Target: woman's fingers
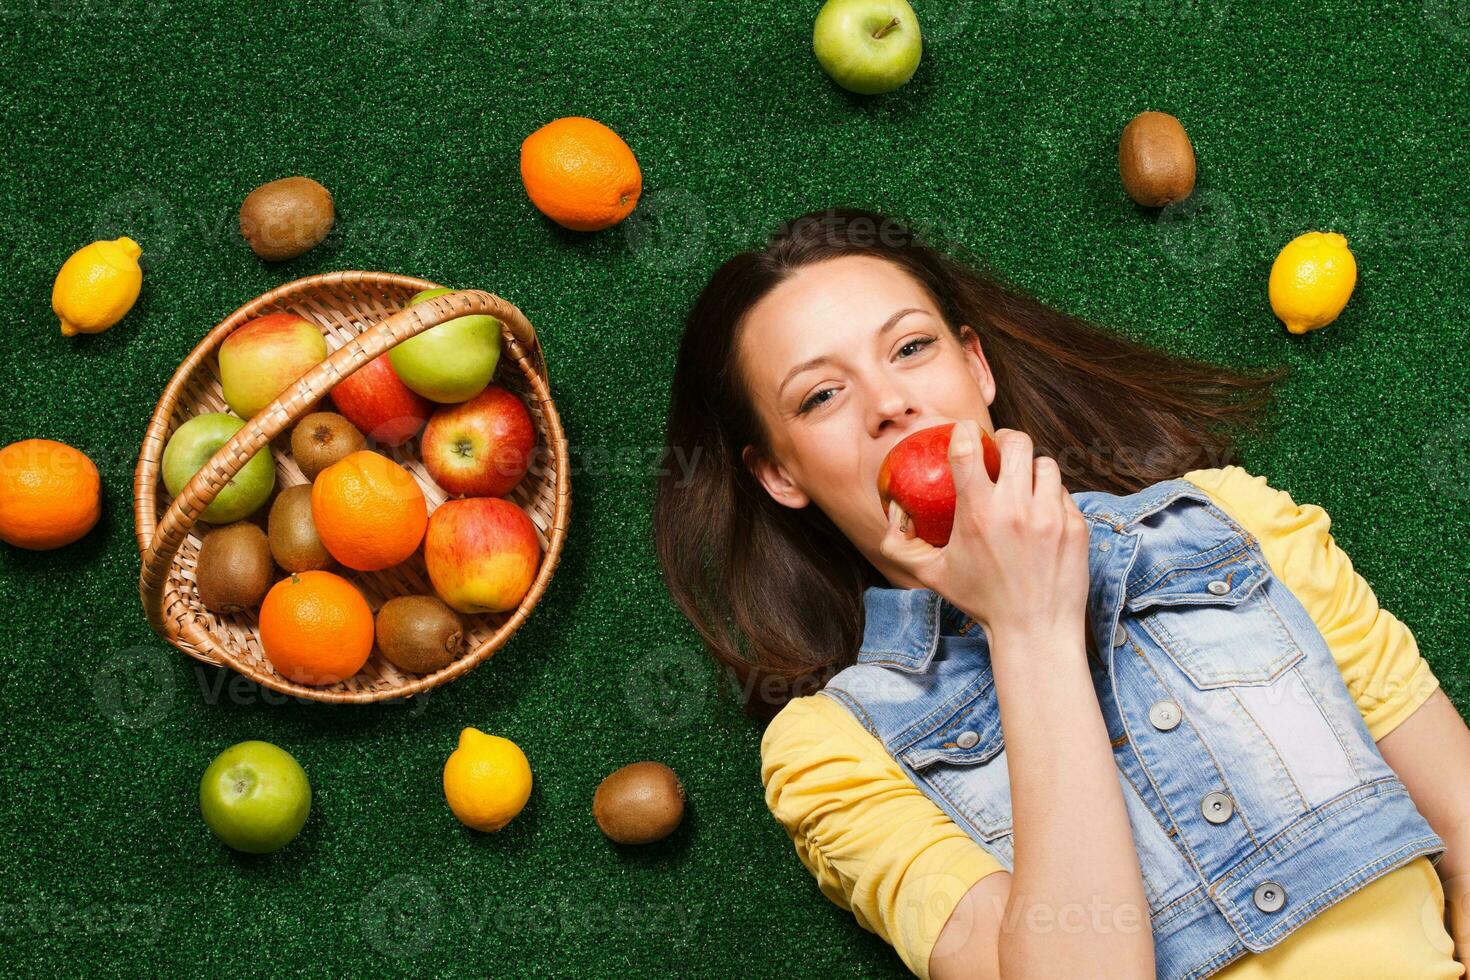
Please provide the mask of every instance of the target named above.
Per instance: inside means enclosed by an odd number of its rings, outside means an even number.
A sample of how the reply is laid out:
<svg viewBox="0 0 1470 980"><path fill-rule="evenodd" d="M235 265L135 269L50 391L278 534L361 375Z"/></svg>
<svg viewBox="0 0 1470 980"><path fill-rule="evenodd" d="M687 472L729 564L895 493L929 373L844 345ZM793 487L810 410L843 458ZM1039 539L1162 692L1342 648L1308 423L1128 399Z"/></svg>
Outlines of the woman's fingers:
<svg viewBox="0 0 1470 980"><path fill-rule="evenodd" d="M983 495L992 488L993 484L984 464L979 423L973 420L956 422L948 447L948 458L958 502L971 495Z"/></svg>
<svg viewBox="0 0 1470 980"><path fill-rule="evenodd" d="M910 539L916 537L916 530L910 517L903 510L900 504L895 500L890 500L888 507L888 515L889 530L899 539Z"/></svg>
<svg viewBox="0 0 1470 980"><path fill-rule="evenodd" d="M888 507L888 527L879 544L879 550L882 555L912 572L920 562L939 550L918 536L912 520L896 501L890 500Z"/></svg>
<svg viewBox="0 0 1470 980"><path fill-rule="evenodd" d="M1046 456L1035 456L1033 460L1033 483L1034 495L1039 499L1049 501L1056 499L1057 493L1061 486L1060 471L1057 463L1053 458Z"/></svg>
<svg viewBox="0 0 1470 980"><path fill-rule="evenodd" d="M1001 474L995 485L997 492L1004 494L1015 504L1020 505L1033 494L1033 442L1026 433L1011 429L999 429L996 433L996 440L1001 456Z"/></svg>

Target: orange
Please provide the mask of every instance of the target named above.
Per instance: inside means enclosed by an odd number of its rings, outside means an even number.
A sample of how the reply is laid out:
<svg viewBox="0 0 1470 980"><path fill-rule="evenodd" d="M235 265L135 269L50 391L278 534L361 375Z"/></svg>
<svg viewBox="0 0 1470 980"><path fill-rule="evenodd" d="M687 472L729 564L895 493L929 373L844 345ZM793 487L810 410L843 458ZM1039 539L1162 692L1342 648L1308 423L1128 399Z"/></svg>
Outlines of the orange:
<svg viewBox="0 0 1470 980"><path fill-rule="evenodd" d="M0 450L0 540L19 547L35 550L47 550L65 546L84 536L99 520L101 512L99 472L92 461L83 453L62 443L41 439L30 439L14 443Z"/></svg>
<svg viewBox="0 0 1470 980"><path fill-rule="evenodd" d="M331 684L352 676L363 666L372 650L374 635L373 613L361 593L343 577L324 571L305 571L278 582L269 590L259 609L259 636L266 656L283 676L298 683L313 685Z"/></svg>
<svg viewBox="0 0 1470 980"><path fill-rule="evenodd" d="M631 149L613 130L601 123L585 117L565 117L546 124L525 139L521 148L520 162L522 181L533 204L548 217L564 227L580 231L595 231L615 225L633 211L642 189L641 171Z"/></svg>
<svg viewBox="0 0 1470 980"><path fill-rule="evenodd" d="M380 570L396 564L414 554L424 535L428 517L425 498L413 475L393 460L372 451L364 450L352 453L319 473L313 484L311 496L313 518L319 538L334 558L345 566L359 570Z"/></svg>

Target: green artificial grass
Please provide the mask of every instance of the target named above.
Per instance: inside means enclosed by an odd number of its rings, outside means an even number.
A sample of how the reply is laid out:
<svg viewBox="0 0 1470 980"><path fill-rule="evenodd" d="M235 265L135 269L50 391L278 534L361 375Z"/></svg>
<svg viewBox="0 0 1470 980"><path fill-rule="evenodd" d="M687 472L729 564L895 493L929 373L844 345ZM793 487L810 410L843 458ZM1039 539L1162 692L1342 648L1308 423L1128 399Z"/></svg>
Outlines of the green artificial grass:
<svg viewBox="0 0 1470 980"><path fill-rule="evenodd" d="M663 590L650 541L651 490L682 314L713 267L788 216L838 203L889 209L963 244L1040 297L1178 351L1239 365L1292 364L1270 437L1248 447L1248 468L1333 515L1335 534L1386 607L1409 624L1450 694L1465 707L1470 416L1464 310L1470 301L1466 61L1470 24L1454 4L1189 0L925 0L926 52L916 78L896 95L862 100L832 86L809 52L816 2L551 0L508 4L380 1L291 4L19 1L8 6L0 36L5 353L0 359L0 444L41 435L85 449L104 473L106 518L89 538L52 554L0 548L0 774L0 969L18 975L749 975L903 975L899 959L817 891L760 796L757 726L743 718ZM354 708L290 702L186 658L150 633L138 604L131 470L149 412L171 372L208 328L251 297L302 274L357 268L398 271L505 294L539 327L574 457L572 533L550 591L511 643L471 675L410 703ZM549 119L576 113L606 121L630 143L643 168L646 195L628 224L596 235L563 232L534 211L518 182L519 141ZM198 815L197 780L218 750L252 737L277 743L300 759L316 787L312 817L295 845L271 858L236 857L213 840ZM462 830L442 802L440 767L467 724L515 739L531 758L537 784L527 811L498 836ZM1312 228L1345 232L1360 264L1360 285L1340 321L1315 335L1288 337L1265 301L1267 269L1282 244ZM146 268L142 298L121 324L102 336L62 339L48 304L56 268L80 244L121 233L141 242ZM1149 107L1176 113L1192 135L1201 170L1196 203L1159 216L1133 206L1116 179L1116 137L1131 115ZM622 852L604 841L589 815L592 790L608 771L645 757L673 765L692 800L686 825L666 844ZM282 266L265 266L238 240L234 214L250 188L300 172L333 190L341 226L323 247Z"/></svg>

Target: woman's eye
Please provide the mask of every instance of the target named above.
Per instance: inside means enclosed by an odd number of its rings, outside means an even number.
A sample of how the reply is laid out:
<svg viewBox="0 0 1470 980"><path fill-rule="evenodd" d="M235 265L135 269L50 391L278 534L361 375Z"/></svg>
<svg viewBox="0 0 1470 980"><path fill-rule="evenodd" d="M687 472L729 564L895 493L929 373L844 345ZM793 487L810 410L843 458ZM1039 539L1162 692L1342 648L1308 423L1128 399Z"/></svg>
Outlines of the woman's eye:
<svg viewBox="0 0 1470 980"><path fill-rule="evenodd" d="M798 414L804 414L816 408L830 400L828 396L835 395L838 389L834 388L825 388L813 393L799 407ZM912 357L935 342L936 338L928 337L919 337L906 342L900 349L900 357L906 359Z"/></svg>
<svg viewBox="0 0 1470 980"><path fill-rule="evenodd" d="M916 338L904 344L900 349L900 353L905 357L910 357L934 342L932 338Z"/></svg>
<svg viewBox="0 0 1470 980"><path fill-rule="evenodd" d="M814 393L805 400L800 407L799 413L805 413L829 400L821 396L835 394L836 388L825 388Z"/></svg>

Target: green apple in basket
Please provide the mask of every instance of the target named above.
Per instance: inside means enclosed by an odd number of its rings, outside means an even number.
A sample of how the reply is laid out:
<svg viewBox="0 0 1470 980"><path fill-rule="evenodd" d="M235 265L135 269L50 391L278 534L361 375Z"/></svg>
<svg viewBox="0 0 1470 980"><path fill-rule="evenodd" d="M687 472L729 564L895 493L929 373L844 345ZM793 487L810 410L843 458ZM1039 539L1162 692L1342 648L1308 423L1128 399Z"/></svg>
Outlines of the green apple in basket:
<svg viewBox="0 0 1470 980"><path fill-rule="evenodd" d="M216 412L198 415L183 423L170 437L163 454L161 463L164 482L171 495L177 497L192 478L228 440L244 427L245 421L229 414ZM248 460L220 491L201 515L202 520L212 524L228 524L248 517L263 505L270 496L275 484L275 465L269 448L263 448Z"/></svg>
<svg viewBox="0 0 1470 980"><path fill-rule="evenodd" d="M490 315L468 315L445 322L395 346L389 352L390 364L404 384L419 395L439 403L460 403L474 397L488 386L498 363L501 350L501 322ZM408 306L457 290L442 287L422 291L409 299Z"/></svg>

